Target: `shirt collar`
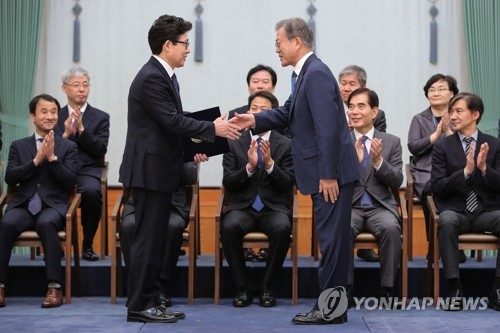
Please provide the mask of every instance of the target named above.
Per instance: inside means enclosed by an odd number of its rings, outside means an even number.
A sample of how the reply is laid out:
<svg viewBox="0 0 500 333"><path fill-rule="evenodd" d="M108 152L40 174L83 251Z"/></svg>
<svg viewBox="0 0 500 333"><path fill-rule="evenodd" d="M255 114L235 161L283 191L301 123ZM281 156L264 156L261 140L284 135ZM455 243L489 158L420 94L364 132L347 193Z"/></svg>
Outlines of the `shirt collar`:
<svg viewBox="0 0 500 333"><path fill-rule="evenodd" d="M171 66L164 60L158 56L157 55L153 55L153 57L155 57L157 59L167 72L170 78L174 75L174 72Z"/></svg>
<svg viewBox="0 0 500 333"><path fill-rule="evenodd" d="M269 141L270 136L271 132L272 131L267 131L266 133L261 136L257 135L251 135L251 139L253 140L257 140L260 136L263 140Z"/></svg>
<svg viewBox="0 0 500 333"><path fill-rule="evenodd" d="M43 139L44 137L40 135L36 132L34 133L35 137L35 141L39 140L40 139L44 140Z"/></svg>
<svg viewBox="0 0 500 333"><path fill-rule="evenodd" d="M80 108L80 112L83 114L85 111L87 107L88 103L87 102ZM68 114L71 115L72 111L73 113L75 109L73 108L68 104L67 107L68 105Z"/></svg>
<svg viewBox="0 0 500 333"><path fill-rule="evenodd" d="M478 130L476 129L474 133L470 136L475 139L473 140L476 142L477 142L478 134ZM466 136L459 132L458 133L461 143L462 142Z"/></svg>
<svg viewBox="0 0 500 333"><path fill-rule="evenodd" d="M299 76L303 66L308 57L312 55L313 53L314 52L310 51L300 59L297 63L294 68L294 72L297 74L297 78Z"/></svg>
<svg viewBox="0 0 500 333"><path fill-rule="evenodd" d="M355 129L353 129L355 136L356 140L361 136L366 135L370 141L371 140L372 140L374 136L374 127L372 127L368 133L364 134L362 134Z"/></svg>

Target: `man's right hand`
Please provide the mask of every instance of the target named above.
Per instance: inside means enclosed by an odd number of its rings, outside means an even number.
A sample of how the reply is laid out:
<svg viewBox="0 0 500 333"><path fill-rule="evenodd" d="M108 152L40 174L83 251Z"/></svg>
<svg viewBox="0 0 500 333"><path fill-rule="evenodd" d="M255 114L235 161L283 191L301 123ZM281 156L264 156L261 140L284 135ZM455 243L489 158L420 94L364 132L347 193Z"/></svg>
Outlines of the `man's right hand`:
<svg viewBox="0 0 500 333"><path fill-rule="evenodd" d="M215 132L216 136L223 137L234 140L239 138L241 135L240 131L240 127L238 125L225 120L226 116L226 112L218 118L214 120L215 130Z"/></svg>
<svg viewBox="0 0 500 333"><path fill-rule="evenodd" d="M240 130L243 130L250 127L255 125L255 119L254 115L249 113L241 114L235 113L234 117L229 120L229 122L236 125L242 129Z"/></svg>

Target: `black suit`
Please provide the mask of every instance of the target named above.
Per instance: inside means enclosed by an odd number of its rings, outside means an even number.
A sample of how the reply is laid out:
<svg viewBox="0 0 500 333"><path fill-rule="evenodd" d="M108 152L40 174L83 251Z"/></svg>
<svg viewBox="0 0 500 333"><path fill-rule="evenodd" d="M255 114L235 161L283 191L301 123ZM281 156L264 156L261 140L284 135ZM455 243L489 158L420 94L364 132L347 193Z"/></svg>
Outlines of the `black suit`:
<svg viewBox="0 0 500 333"><path fill-rule="evenodd" d="M272 171L269 175L264 166L256 169L250 178L247 173L248 151L251 141L250 133L247 131L237 140L229 142L230 151L224 155L223 160L224 175L223 184L228 198L221 225L221 238L224 252L238 288L250 288L245 269L245 262L242 246L242 238L249 232L257 230L266 233L270 240L270 244L265 273L261 285L273 288L277 275L280 271L289 246L291 227L290 221L292 208L291 204L292 200L291 195L294 182L290 140L277 132L271 132L269 139L271 147L271 157L274 161L274 166ZM265 206L259 213L251 207L258 193Z"/></svg>
<svg viewBox="0 0 500 333"><path fill-rule="evenodd" d="M183 160L182 136L194 137L210 141L215 140L215 127L212 122L198 121L184 116L180 99L176 92L171 78L164 67L155 57L151 57L138 73L131 84L128 100L128 127L125 148L120 169L120 180L124 186L132 189L133 193L136 218L136 225L131 250L130 274L128 283L129 311L142 311L155 306L158 292L157 282L160 276L164 244L166 240L168 224L166 220L170 213L171 194L178 189L180 183Z"/></svg>
<svg viewBox="0 0 500 333"><path fill-rule="evenodd" d="M466 165L466 159L463 147L457 132L435 143L432 154L432 165L431 176L432 190L440 216L438 230L439 247L446 278L459 278L459 267L458 234L470 232L490 232L500 237L500 140L494 137L478 131L474 161L476 161L482 143L488 142L489 150L486 163L487 167L485 176L477 168L467 180L464 174L464 169ZM471 188L476 193L479 200L479 209L473 213L466 212L466 200ZM497 255L496 277L500 277L500 256Z"/></svg>
<svg viewBox="0 0 500 333"><path fill-rule="evenodd" d="M29 230L36 230L41 239L44 249L47 270L46 275L48 281L61 282L61 273L60 269L61 249L57 231L64 229L64 219L68 206L68 195L74 186L77 168L77 148L75 144L62 138L55 136L55 154L58 160L50 163L46 160L37 167L33 162L37 152L35 140L35 135L12 142L9 154L9 160L6 171L5 180L10 187L18 185L18 189L12 198L0 223L0 282L6 282L6 275L14 240L21 232ZM28 202L37 191L43 203L41 212L34 216L27 210Z"/></svg>
<svg viewBox="0 0 500 333"><path fill-rule="evenodd" d="M78 147L78 171L76 179L77 188L78 192L82 194L81 209L81 221L83 228L83 242L88 246L92 245L93 239L97 230L102 211L102 194L100 180L103 165L108 143L110 122L108 114L87 104L85 111L83 112L82 119L84 130L82 134L71 135L68 139L76 143ZM64 123L69 115L68 106L64 106L59 112L58 123L55 129L57 135L62 136L65 130Z"/></svg>
<svg viewBox="0 0 500 333"><path fill-rule="evenodd" d="M183 164L183 170L181 184L178 191L172 194L171 209L169 219L167 240L165 244L165 254L163 263L160 283L162 284L160 288L166 289L168 283L172 281L177 264L180 252L179 250L182 244L182 235L188 224L189 218L190 202L188 202L185 185L191 185L196 183L198 176L196 163L192 162ZM120 241L126 266L130 266L130 249L135 226L135 212L133 198L131 193L123 211L122 222L120 226Z"/></svg>

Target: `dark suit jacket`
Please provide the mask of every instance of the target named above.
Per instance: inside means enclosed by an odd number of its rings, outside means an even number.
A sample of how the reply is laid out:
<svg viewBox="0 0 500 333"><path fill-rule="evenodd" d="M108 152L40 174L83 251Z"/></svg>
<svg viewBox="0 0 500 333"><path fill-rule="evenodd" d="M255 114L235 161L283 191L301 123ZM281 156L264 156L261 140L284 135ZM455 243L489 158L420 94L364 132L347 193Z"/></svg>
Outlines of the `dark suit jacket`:
<svg viewBox="0 0 500 333"><path fill-rule="evenodd" d="M402 149L400 139L396 136L375 130L374 137L383 140L382 153L383 161L379 171L375 170L371 155L368 159L367 165L362 178L356 184L354 189L353 204L359 200L366 190L381 206L382 206L394 213L399 220L399 214L397 208L397 203L393 195L392 189L398 189L403 181L403 177L402 168L403 164L402 159ZM352 131L352 137L354 143L355 141L355 135Z"/></svg>
<svg viewBox="0 0 500 333"><path fill-rule="evenodd" d="M274 131L271 132L269 140L271 147L271 156L274 161L273 171L269 175L264 168L256 168L254 174L250 177L247 176L246 166L248 162L248 157L247 153L251 142L250 132L246 131L238 140L229 141L230 151L223 156L223 166L224 170L223 183L226 191L229 195L229 201L224 213L237 209L244 209L250 207L258 194L265 206L273 210L280 211L285 213L291 216L291 199L290 195L294 184L294 178L290 144L290 139Z"/></svg>
<svg viewBox="0 0 500 333"><path fill-rule="evenodd" d="M430 137L435 131L436 127L434 123L434 117L430 108L430 107L413 117L409 130L408 139L408 148L413 157L410 163L410 167L415 184L415 188L419 196L421 196L425 185L431 178L432 153L433 145L430 141Z"/></svg>
<svg viewBox="0 0 500 333"><path fill-rule="evenodd" d="M487 157L487 169L484 177L477 168L470 177L466 180L464 174L464 170L466 163L466 156L457 132L437 142L434 146L432 154L432 169L431 174L432 190L435 197L438 211L442 212L446 210L450 210L458 212L465 212L466 208L466 198L471 189L475 191L479 198L485 211L490 211L499 210L500 198L500 140L494 137L478 131L478 141L476 144L475 155L474 159L477 160L477 155L480 149L481 144L487 142L489 146L489 151Z"/></svg>
<svg viewBox="0 0 500 333"><path fill-rule="evenodd" d="M298 187L303 195L318 193L320 179L337 179L340 185L356 181L360 178L360 173L355 150L349 132L344 112L343 104L338 88L338 84L330 70L324 63L313 54L304 63L295 86L295 93L286 101L285 105L274 110L255 114L256 124L255 131L259 133L272 128L280 128L288 126L291 136L293 163Z"/></svg>
<svg viewBox="0 0 500 333"><path fill-rule="evenodd" d="M379 109L379 110L376 117L373 120L373 124L374 128L380 132L386 132L387 127L385 113L383 110Z"/></svg>
<svg viewBox="0 0 500 333"><path fill-rule="evenodd" d="M169 193L176 192L180 182L183 160L183 153L182 136L187 136L213 142L215 138L215 127L212 122L196 120L188 117L184 117L181 102L176 93L171 79L165 69L156 58L151 57L138 73L131 85L128 100L128 127L125 148L120 169L120 180L125 187L136 188L141 188Z"/></svg>
<svg viewBox="0 0 500 333"><path fill-rule="evenodd" d="M78 163L79 165L78 174L92 176L100 179L104 162L104 158L107 151L107 147L109 138L109 131L110 123L108 114L87 104L87 108L83 114L82 122L85 129L82 135L70 136L68 139L76 143L78 147ZM64 123L69 115L67 105L59 111L58 122L54 132L61 137L64 132Z"/></svg>
<svg viewBox="0 0 500 333"><path fill-rule="evenodd" d="M33 160L37 153L35 135L29 137L14 141L10 147L8 163L5 176L6 183L11 186L19 185L19 190L16 192L8 206L7 210L18 207L26 207L29 200L37 190L43 202L48 206L55 209L64 217L68 207L68 195L74 186L77 169L77 149L76 144L68 140L55 136L55 154L58 159L56 162L49 163L45 161L37 167L34 165Z"/></svg>

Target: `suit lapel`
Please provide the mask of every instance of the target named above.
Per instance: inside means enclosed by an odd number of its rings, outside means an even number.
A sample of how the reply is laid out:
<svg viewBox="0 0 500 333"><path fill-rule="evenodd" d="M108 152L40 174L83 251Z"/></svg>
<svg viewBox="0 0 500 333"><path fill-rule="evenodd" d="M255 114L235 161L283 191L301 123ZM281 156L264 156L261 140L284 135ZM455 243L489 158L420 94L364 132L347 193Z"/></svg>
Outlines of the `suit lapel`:
<svg viewBox="0 0 500 333"><path fill-rule="evenodd" d="M26 140L27 149L30 153L33 158L36 156L37 152L36 141L34 133L28 140Z"/></svg>
<svg viewBox="0 0 500 333"><path fill-rule="evenodd" d="M90 127L91 124L95 121L95 117L93 115L95 114L95 110L88 104L87 103L87 107L85 111L82 116L82 119L83 125L85 128Z"/></svg>
<svg viewBox="0 0 500 333"><path fill-rule="evenodd" d="M316 60L318 58L314 55L316 54L311 54L306 60L299 74L296 84L295 83L295 88L291 103L291 109L290 107L289 117L290 117L294 109L295 102L298 95L299 90L300 91L303 80L306 73L307 69L312 61Z"/></svg>
<svg viewBox="0 0 500 333"><path fill-rule="evenodd" d="M165 68L163 66L155 57L151 56L150 60L148 61L151 63L161 72L171 89L171 93L169 92L172 97L173 100L177 107L178 111L178 112L182 114L182 104L180 100L180 98L175 92L175 88L173 83Z"/></svg>

